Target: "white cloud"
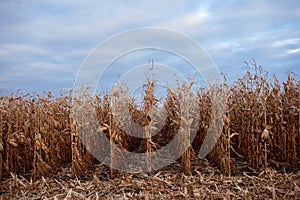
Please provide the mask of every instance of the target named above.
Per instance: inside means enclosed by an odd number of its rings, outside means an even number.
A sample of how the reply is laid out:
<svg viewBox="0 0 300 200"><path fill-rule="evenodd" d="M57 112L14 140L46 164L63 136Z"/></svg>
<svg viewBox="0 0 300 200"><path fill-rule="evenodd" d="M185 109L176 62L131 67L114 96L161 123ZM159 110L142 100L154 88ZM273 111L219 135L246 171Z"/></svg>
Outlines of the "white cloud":
<svg viewBox="0 0 300 200"><path fill-rule="evenodd" d="M294 38L290 38L292 39L286 39L278 41L273 42L272 45L274 47L283 47L287 45L294 45L299 44L300 46L300 39Z"/></svg>
<svg viewBox="0 0 300 200"><path fill-rule="evenodd" d="M213 44L209 46L209 51L224 51L228 50L233 49L239 46L239 44L235 42L220 42Z"/></svg>
<svg viewBox="0 0 300 200"><path fill-rule="evenodd" d="M6 56L13 55L18 55L19 53L24 54L33 54L37 55L44 54L49 54L50 52L50 51L44 48L40 48L35 46L21 44L19 43L13 43L11 44L4 44L0 46L1 50L1 54Z"/></svg>
<svg viewBox="0 0 300 200"><path fill-rule="evenodd" d="M193 13L178 17L169 21L165 22L162 26L166 26L171 28L183 30L186 28L196 27L200 25L209 17L209 13L203 13L199 12L197 13Z"/></svg>
<svg viewBox="0 0 300 200"><path fill-rule="evenodd" d="M285 52L288 54L295 54L300 53L300 48L296 48L298 49L290 49Z"/></svg>

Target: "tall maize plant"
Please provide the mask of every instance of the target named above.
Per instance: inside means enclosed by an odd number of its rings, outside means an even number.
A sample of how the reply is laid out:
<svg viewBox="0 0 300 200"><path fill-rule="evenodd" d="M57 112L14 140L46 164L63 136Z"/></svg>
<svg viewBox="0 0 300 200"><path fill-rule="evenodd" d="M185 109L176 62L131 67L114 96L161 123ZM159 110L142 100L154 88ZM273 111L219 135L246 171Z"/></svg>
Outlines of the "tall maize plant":
<svg viewBox="0 0 300 200"><path fill-rule="evenodd" d="M93 155L108 158L105 162L116 168L127 165L123 150L130 152L145 153L147 169L152 171L155 160L155 152L172 141L177 132L181 137L177 142L178 149L184 150L180 161L186 172L190 173L192 169L192 154L194 150L198 154L210 125L211 120L217 113L211 109L219 102L213 102L211 94L219 95L219 90L223 90L226 96L227 107L224 116L224 125L219 139L215 147L207 157L209 161L217 164L224 174L229 175L239 168L237 161L247 162L252 168L261 169L268 167L287 167L294 170L299 169L300 153L300 92L300 80L292 73L288 73L285 81L280 83L275 75L271 80L263 69L254 62L246 73L232 84L219 88L198 88L193 92L193 79L175 89L169 89L165 101L156 99L154 94L156 87L153 72L151 77L143 86L144 99L142 105L138 106L135 100L124 86L117 86L110 93L93 97L87 96L88 92L83 89L77 99L71 102L77 105L75 113L79 120L74 120L71 113L73 106L70 102L69 94L62 94L56 97L50 93L39 94L0 94L0 178L7 178L12 173L20 174L31 173L33 178L50 175L71 163L73 176L85 175L92 166L98 162ZM111 145L108 149L104 149L103 141L96 140L99 134L105 135ZM93 154L88 151L97 148L108 155ZM144 139L137 137L141 131L145 135ZM92 110L95 114L94 121L90 119Z"/></svg>

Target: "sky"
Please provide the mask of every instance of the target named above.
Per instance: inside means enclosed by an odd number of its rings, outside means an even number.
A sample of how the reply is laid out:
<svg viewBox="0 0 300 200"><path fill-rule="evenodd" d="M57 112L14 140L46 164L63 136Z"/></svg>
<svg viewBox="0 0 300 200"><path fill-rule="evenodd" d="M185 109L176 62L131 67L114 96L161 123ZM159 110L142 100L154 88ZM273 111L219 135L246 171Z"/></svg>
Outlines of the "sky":
<svg viewBox="0 0 300 200"><path fill-rule="evenodd" d="M251 0L218 0L174 0L163 1L159 0L145 1L130 0L126 1L80 0L0 0L0 91L9 92L20 90L24 92L35 92L50 91L57 93L70 90L73 86L80 67L91 51L98 45L110 37L121 32L144 27L156 27L174 30L182 33L192 38L206 50L220 71L226 74L229 80L234 80L245 72L244 61L251 63L252 58L271 74L276 74L281 81L285 80L287 71L291 69L299 80L300 66L300 0ZM190 69L185 62L165 52L144 50L122 57L114 63L105 80L99 87L108 88L105 84L116 81L128 68L121 68L121 64L135 66L149 63L152 58L157 63L172 65L176 66L184 75L190 75ZM128 41L124 41L124 45L128 45Z"/></svg>

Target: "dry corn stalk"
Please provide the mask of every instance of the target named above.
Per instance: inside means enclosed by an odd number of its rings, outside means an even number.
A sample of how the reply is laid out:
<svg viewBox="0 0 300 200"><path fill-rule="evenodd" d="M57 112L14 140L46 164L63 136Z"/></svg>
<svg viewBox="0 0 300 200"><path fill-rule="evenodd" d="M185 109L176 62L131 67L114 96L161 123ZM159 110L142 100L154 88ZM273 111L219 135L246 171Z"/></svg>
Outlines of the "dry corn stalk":
<svg viewBox="0 0 300 200"><path fill-rule="evenodd" d="M300 158L300 95L299 91L300 82L293 74L289 73L286 81L280 84L275 76L273 81L268 82L267 75L262 69L254 63L246 74L231 85L227 86L228 106L230 110L226 113L225 126L221 136L220 143L216 145L222 155L213 150L211 160L221 160L217 157L223 158L227 171L231 171L229 161L238 157L245 160L253 167L258 169L269 164L271 160L297 169ZM35 177L42 174L47 175L50 168L54 170L72 163L73 176L83 173L88 169L87 163L95 164L95 160L84 147L76 129L76 127L70 119L70 105L68 94L63 94L55 99L50 93L45 93L44 96L35 94L27 94L21 95L17 93L8 95L0 95L0 177L4 178L12 172L19 173L29 173L33 168ZM166 109L167 117L165 121L165 125L157 135L152 137L147 140L139 139L126 135L126 131L119 130L113 115L111 122L115 130L111 135L114 143L119 147L131 151L143 152L147 151L149 155L156 149L168 144L173 138L174 132L178 132L181 122L187 125L191 122L191 117L184 112L180 113L180 107L178 92L183 89L179 88L168 95L167 102L160 102ZM184 146L189 146L189 131L198 130L196 137L192 145L195 151L199 150L208 127L212 116L211 109L212 104L209 91L199 88L197 98L199 119L193 120L191 125L184 128L181 135L185 135ZM155 117L151 116L151 110L157 101L154 96L155 82L153 78L144 85L145 106L141 108L130 100L122 105L133 115L133 122L140 124L143 130L149 136L156 131L157 126ZM107 102L110 95L98 96L92 101L96 108L99 124L109 124L109 116L111 112L111 105ZM187 171L190 167L188 151L184 156L186 160L185 164ZM117 89L119 102L125 99L124 94ZM272 125L272 135L269 129L265 130L267 125ZM113 157L117 160L122 156L115 153ZM148 164L150 168L153 159L148 157ZM238 137L231 137L233 133L238 133ZM125 123L127 119L120 119L121 123ZM110 135L103 129L104 134ZM87 128L85 132L89 138ZM196 112L192 108L190 112Z"/></svg>

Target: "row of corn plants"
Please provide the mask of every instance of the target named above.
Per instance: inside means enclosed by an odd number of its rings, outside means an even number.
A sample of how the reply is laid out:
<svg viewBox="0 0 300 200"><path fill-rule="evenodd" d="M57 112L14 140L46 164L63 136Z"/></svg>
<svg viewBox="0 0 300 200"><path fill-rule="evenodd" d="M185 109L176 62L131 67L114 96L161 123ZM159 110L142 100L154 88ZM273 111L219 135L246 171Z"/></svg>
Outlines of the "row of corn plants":
<svg viewBox="0 0 300 200"><path fill-rule="evenodd" d="M40 96L36 94L13 94L0 96L0 179L8 177L10 173L29 174L34 178L48 175L71 163L73 176L84 175L90 168L98 162L85 145L87 141L94 141L91 131L104 135L110 142L109 154L112 175L116 166L124 165L126 161L122 149L128 152L146 153L146 167L151 170L154 162L158 162L152 152L162 148L175 138L176 133L180 136L176 148L183 149L183 154L178 162L182 163L183 168L186 173L190 174L192 170L192 159L198 154L209 127L212 116L212 90L222 90L226 98L226 105L223 128L220 132L220 137L214 148L207 157L211 162L216 164L224 174L230 175L234 169L234 161L238 159L245 161L254 168L261 168L281 165L296 170L299 165L300 155L300 81L291 73L287 74L287 79L281 84L275 76L268 80L268 73L254 63L248 71L231 85L226 85L226 76L222 88L198 88L196 92L191 91L191 87L196 84L194 78L175 89L169 89L164 102L154 96L156 84L154 73L143 86L143 93L144 97L142 105L137 105L136 100L129 95L128 91L125 86L114 87L110 93L92 98L86 103L96 110L97 123L92 125L89 119L89 111L80 100L76 102L84 112L75 113L86 123L81 125L71 117L71 100L68 94L62 94L55 98L50 92ZM130 131L138 133L141 129L146 138L141 138L126 134ZM92 145L102 145L96 141ZM134 124L138 124L141 128L137 128ZM131 120L123 116L130 116ZM161 121L163 124L158 127Z"/></svg>

